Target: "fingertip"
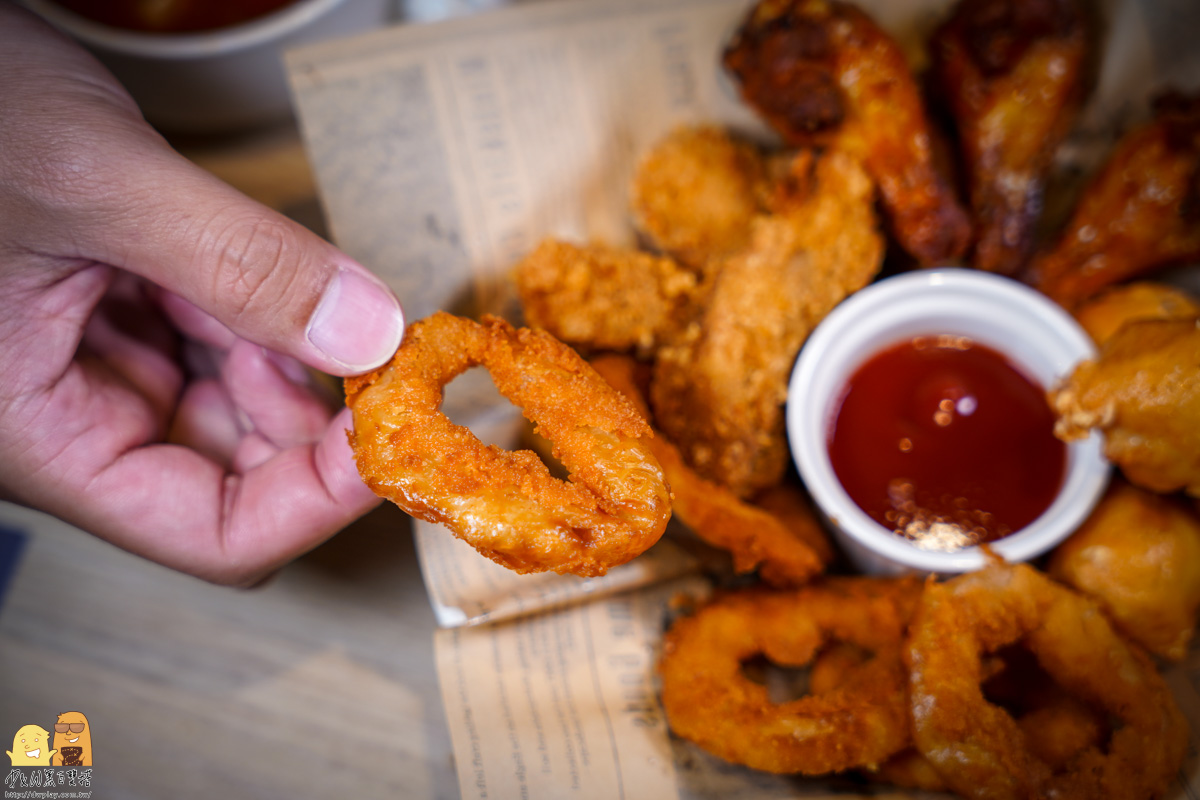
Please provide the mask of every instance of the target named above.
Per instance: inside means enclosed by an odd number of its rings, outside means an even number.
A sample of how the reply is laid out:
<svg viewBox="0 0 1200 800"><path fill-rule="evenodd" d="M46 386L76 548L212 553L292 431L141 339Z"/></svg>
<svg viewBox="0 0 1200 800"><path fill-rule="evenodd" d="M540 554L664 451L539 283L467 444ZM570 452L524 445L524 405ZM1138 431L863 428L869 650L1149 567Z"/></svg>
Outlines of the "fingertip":
<svg viewBox="0 0 1200 800"><path fill-rule="evenodd" d="M399 346L404 333L405 318L399 301L389 288L363 268L356 265L341 265L327 284L306 328L305 335L308 342L331 363L323 367L334 374L343 376L364 373L387 363Z"/></svg>
<svg viewBox="0 0 1200 800"><path fill-rule="evenodd" d="M149 290L159 305L174 324L185 336L213 347L221 349L230 349L237 338L231 330L212 316L181 296L150 283Z"/></svg>
<svg viewBox="0 0 1200 800"><path fill-rule="evenodd" d="M365 512L382 501L365 483L361 477L349 438L353 428L352 411L344 407L330 422L325 436L318 445L316 456L318 470L331 496L340 502Z"/></svg>

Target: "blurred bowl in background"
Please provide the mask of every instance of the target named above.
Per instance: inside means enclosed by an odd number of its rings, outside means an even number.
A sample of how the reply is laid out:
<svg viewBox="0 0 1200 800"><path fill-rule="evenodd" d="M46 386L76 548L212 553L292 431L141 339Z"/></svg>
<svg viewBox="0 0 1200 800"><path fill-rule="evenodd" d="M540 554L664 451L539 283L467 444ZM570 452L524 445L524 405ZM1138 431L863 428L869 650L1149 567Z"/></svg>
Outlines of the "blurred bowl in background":
<svg viewBox="0 0 1200 800"><path fill-rule="evenodd" d="M127 88L150 123L167 132L207 134L231 132L281 122L291 115L291 97L281 53L288 47L381 27L392 20L393 0L296 0L264 16L231 26L193 33L149 33L114 27L78 15L49 0L22 0L24 5L86 46Z"/></svg>

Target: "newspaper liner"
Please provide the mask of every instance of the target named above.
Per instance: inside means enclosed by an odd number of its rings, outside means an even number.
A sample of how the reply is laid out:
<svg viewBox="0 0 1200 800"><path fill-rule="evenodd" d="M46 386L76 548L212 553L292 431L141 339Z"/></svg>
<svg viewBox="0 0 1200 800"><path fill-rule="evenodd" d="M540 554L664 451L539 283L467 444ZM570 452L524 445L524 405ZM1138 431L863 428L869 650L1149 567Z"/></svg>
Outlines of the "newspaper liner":
<svg viewBox="0 0 1200 800"><path fill-rule="evenodd" d="M545 235L631 244L627 188L638 154L672 127L683 122L714 121L767 140L771 136L739 100L718 65L719 50L748 5L748 0L577 0L515 7L434 25L401 27L300 49L286 57L301 125L333 237L343 249L387 280L403 299L410 320L444 309L470 314L488 311L518 317L508 269ZM723 763L670 736L655 697L653 668L672 596L703 594L700 578L677 578L695 565L681 549L664 542L636 561L592 582L554 575L514 576L432 526L417 523L418 554L441 629L434 641L463 797L649 798L918 797L922 794L832 780L804 780L759 774ZM1200 48L1193 47L1200 7L1170 0L1139 5L1135 0L1101 0L1097 7L1103 46L1097 83L1071 139L1059 152L1059 196L1065 198L1098 165L1121 130L1147 115L1150 94L1169 85L1195 89L1200 75ZM455 382L451 416L498 443L515 441L516 414L494 403L495 391L469 375ZM921 43L950 4L944 0L864 0L861 4L921 62ZM1200 650L1166 675L1193 727L1200 722ZM1200 776L1194 744L1171 798L1200 797ZM1048 207L1048 216L1064 213L1070 200Z"/></svg>

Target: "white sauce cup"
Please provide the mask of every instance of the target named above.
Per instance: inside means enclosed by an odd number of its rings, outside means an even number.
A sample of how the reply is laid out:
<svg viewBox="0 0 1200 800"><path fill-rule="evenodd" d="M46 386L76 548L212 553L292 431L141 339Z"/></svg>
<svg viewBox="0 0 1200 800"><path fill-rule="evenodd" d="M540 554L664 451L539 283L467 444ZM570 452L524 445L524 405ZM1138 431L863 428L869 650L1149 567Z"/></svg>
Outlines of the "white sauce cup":
<svg viewBox="0 0 1200 800"><path fill-rule="evenodd" d="M934 573L948 575L982 568L985 558L978 546L949 553L919 549L874 520L853 501L836 476L829 455L828 440L846 384L866 361L890 346L924 335L961 335L998 352L1042 388L1049 389L1081 360L1095 356L1094 344L1069 314L1040 293L1013 280L975 270L950 268L909 272L877 282L849 297L821 322L803 347L791 377L786 412L788 437L801 476L839 545L860 570L872 574ZM1087 517L1107 486L1110 470L1102 451L1102 437L1094 432L1087 439L1067 444L1065 472L1060 491L1046 511L1029 525L991 544L993 550L1011 562L1031 560L1060 544Z"/></svg>

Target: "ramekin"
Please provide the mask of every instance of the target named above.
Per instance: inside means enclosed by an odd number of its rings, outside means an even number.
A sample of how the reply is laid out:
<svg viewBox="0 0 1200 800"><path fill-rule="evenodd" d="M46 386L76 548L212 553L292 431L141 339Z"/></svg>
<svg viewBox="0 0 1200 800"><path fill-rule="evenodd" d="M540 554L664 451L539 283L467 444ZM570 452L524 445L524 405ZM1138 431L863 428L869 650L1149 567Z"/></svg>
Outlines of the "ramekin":
<svg viewBox="0 0 1200 800"><path fill-rule="evenodd" d="M872 519L851 498L837 478L829 457L828 438L845 385L859 367L883 349L917 336L944 334L965 336L1002 354L1029 378L1047 390L1095 351L1092 341L1068 313L1040 293L1013 280L976 270L950 268L909 272L877 282L849 297L819 324L802 349L790 379L786 416L789 443L800 474L837 542L858 569L871 574L935 573L944 576L982 568L985 558L978 546L951 552L921 550ZM1067 538L1089 514L1107 485L1111 468L1103 455L1101 435L1094 433L1086 439L1068 444L1063 482L1055 499L1044 513L1026 527L992 544L993 551L1015 563L1036 558Z"/></svg>

